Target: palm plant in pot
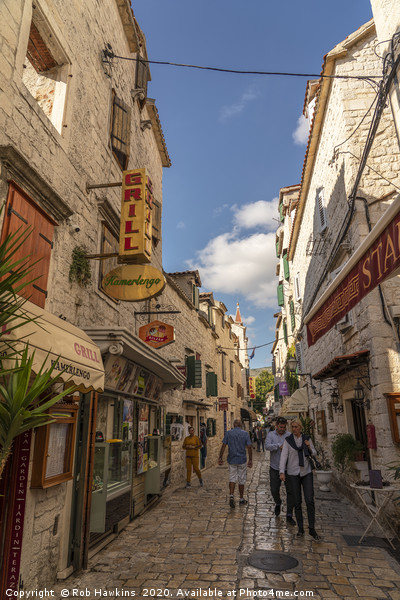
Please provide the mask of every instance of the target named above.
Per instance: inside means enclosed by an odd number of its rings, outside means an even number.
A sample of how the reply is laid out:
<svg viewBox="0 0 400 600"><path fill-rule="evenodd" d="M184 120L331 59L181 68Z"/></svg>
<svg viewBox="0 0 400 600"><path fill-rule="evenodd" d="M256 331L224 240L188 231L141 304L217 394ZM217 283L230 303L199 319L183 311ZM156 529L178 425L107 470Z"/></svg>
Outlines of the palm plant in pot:
<svg viewBox="0 0 400 600"><path fill-rule="evenodd" d="M328 454L325 447L321 444L316 441L314 445L318 455L318 458L321 468L314 471L317 480L320 485L320 491L330 491L329 483L330 483L332 476L332 472L330 463L328 458Z"/></svg>

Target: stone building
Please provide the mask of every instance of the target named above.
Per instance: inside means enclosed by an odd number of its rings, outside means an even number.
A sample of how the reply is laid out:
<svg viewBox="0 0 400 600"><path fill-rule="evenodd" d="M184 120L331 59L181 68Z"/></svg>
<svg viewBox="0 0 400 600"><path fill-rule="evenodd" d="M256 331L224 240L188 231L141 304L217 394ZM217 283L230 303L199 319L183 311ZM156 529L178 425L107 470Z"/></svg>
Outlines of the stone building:
<svg viewBox="0 0 400 600"><path fill-rule="evenodd" d="M164 412L158 401L164 391L182 384L185 377L170 363L132 333L135 306L110 296L102 278L115 267L119 248L122 171L137 171L149 208L153 194L152 228L147 228L149 213L145 212L143 261L162 274L161 208L163 168L171 165L154 99L148 98L147 85L150 78L144 37L127 0L107 0L99 4L93 0L75 6L50 0L7 0L1 4L0 39L2 54L0 65L0 198L5 207L2 214L2 239L20 227L33 229L17 257L33 253L38 262L35 266L35 280L26 290L29 311L38 317L48 335L43 347L38 331L29 332L30 345L64 365L81 392L57 410L57 422L17 442L1 487L1 530L2 568L1 591L26 586L39 588L87 564L88 553L107 536L113 535L148 503L155 487L154 474L147 467L155 464L163 436L148 436L155 429L164 434ZM92 330L96 343L83 330ZM25 457L30 456L27 474ZM24 518L19 510L24 501Z"/></svg>
<svg viewBox="0 0 400 600"><path fill-rule="evenodd" d="M396 224L400 202L398 173L394 166L399 161L399 149L393 116L382 93L392 69L390 62L384 74L380 94L373 82L382 76L382 60L374 51L377 41L374 21L370 21L344 40L325 56L321 80L308 85L305 108L312 114L312 122L288 249L288 259L291 271L299 276L291 292L297 295L300 310L294 331L299 371L305 373L301 383L308 388L309 412L316 425L315 437L330 453L332 440L339 433L351 433L364 447L364 458L356 463L355 478L368 478L368 469L379 469L384 477L390 476L389 465L400 458L398 446L399 440L394 405L399 387L398 330L397 315L398 295L397 262L398 258ZM348 473L337 481L348 494L352 475ZM395 47L395 58L400 50Z"/></svg>

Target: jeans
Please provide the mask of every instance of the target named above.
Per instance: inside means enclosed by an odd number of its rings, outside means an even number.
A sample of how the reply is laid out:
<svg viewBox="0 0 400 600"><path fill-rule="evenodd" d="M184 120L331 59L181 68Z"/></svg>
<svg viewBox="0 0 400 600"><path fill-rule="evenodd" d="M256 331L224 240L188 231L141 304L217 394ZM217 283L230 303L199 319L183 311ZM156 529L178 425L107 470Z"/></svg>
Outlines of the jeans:
<svg viewBox="0 0 400 600"><path fill-rule="evenodd" d="M208 447L204 446L200 449L200 466L201 468L205 468L207 453L207 448Z"/></svg>
<svg viewBox="0 0 400 600"><path fill-rule="evenodd" d="M302 505L302 488L303 490L304 497L306 504L309 528L315 528L315 509L314 500L313 477L312 471L303 477L299 475L286 475L287 482L292 494L297 524L299 528L303 529L303 517L301 503Z"/></svg>
<svg viewBox="0 0 400 600"><path fill-rule="evenodd" d="M274 501L276 505L281 505L282 501L280 497L280 491L281 483L279 471L270 467L270 488ZM293 508L294 504L291 491L286 480L285 485L287 497L287 510L286 512L287 516L292 516Z"/></svg>

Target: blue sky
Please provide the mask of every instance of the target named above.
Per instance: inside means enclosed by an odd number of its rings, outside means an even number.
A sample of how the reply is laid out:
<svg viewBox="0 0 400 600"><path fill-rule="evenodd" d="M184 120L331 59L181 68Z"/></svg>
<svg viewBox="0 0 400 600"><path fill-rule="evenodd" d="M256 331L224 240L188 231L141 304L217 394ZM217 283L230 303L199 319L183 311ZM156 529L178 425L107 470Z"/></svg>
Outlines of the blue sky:
<svg viewBox="0 0 400 600"><path fill-rule="evenodd" d="M198 268L203 285L202 291L213 291L215 299L222 300L234 316L238 301L251 346L267 345L257 349L251 367L270 366L275 326L273 315L277 311L275 266L277 262L274 243L278 215L276 203L280 188L300 182L306 144L299 123L303 107L307 78L232 74L159 65L150 65L152 79L148 88L149 97L155 98L172 164L171 168L164 169L163 190L163 259L165 271L172 272ZM372 17L369 0L284 0L280 2L263 0L132 0L134 13L146 37L149 60L164 61L242 70L278 71L320 74L324 54Z"/></svg>

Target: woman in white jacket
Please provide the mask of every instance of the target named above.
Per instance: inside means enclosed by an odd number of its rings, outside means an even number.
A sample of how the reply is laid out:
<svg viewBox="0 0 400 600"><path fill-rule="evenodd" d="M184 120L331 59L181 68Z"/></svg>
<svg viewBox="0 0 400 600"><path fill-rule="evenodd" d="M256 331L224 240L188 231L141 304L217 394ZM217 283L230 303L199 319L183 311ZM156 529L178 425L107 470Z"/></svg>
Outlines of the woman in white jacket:
<svg viewBox="0 0 400 600"><path fill-rule="evenodd" d="M312 468L308 459L309 454L315 455L316 451L310 438L302 434L302 426L299 420L293 420L291 424L292 434L285 439L282 450L279 469L280 473L280 479L284 482L287 476L287 483L292 493L298 530L297 537L302 537L304 534L304 529L302 509L302 488L307 509L309 533L316 540L321 539L315 529L315 512ZM285 470L287 474L285 477Z"/></svg>

